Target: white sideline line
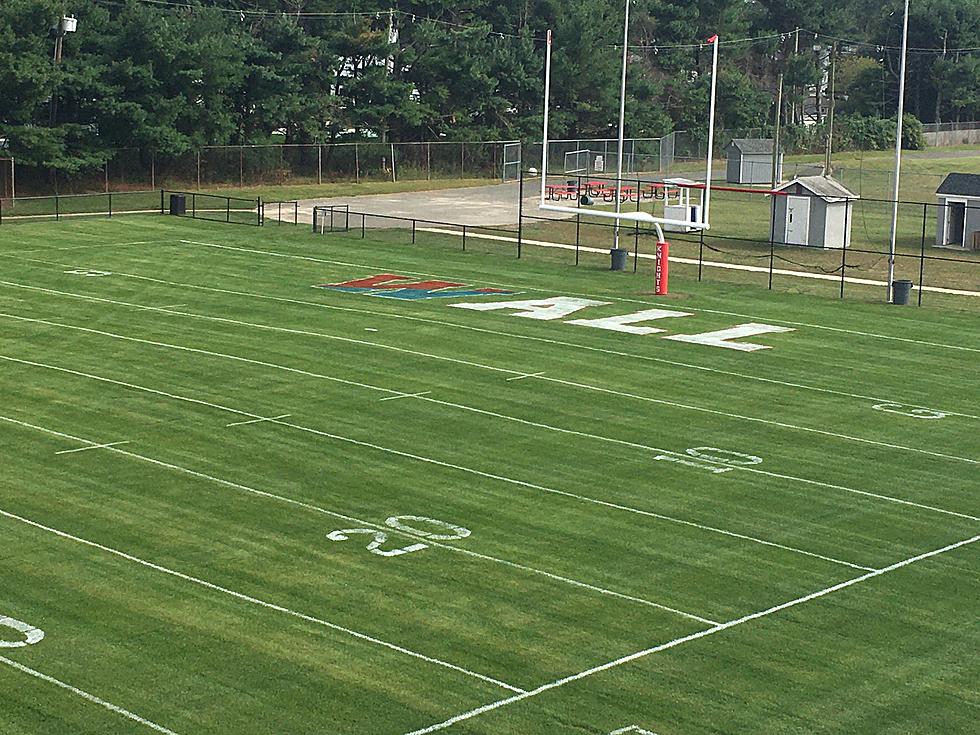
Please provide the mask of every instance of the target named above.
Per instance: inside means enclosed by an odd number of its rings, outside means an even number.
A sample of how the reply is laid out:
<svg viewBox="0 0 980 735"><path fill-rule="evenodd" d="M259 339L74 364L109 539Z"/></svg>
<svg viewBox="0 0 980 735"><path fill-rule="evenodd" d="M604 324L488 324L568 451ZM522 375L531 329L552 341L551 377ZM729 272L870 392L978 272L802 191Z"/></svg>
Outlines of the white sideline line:
<svg viewBox="0 0 980 735"><path fill-rule="evenodd" d="M838 283L842 280L840 276L818 273L811 273L778 268L773 268L772 274L808 279L832 281ZM700 261L701 266L760 273L769 273L770 269L766 267L710 261ZM945 294L980 297L980 291L965 290L940 287L914 285L912 289ZM575 251L576 246L560 243L523 238L522 243L550 248ZM887 282L870 279L845 276L844 282L860 285L885 286ZM518 243L517 238L486 234L472 234L473 239L480 239ZM417 231L438 234L458 234L460 233L438 228L417 227ZM697 266L699 261L695 259L671 256L670 261ZM583 246L579 246L579 251L606 255L609 250ZM637 253L640 259L656 260L655 254Z"/></svg>
<svg viewBox="0 0 980 735"><path fill-rule="evenodd" d="M266 422L274 421L285 418L290 417L292 414L283 414L273 417L266 417L237 422L234 422L226 424L226 428L230 427L234 427Z"/></svg>
<svg viewBox="0 0 980 735"><path fill-rule="evenodd" d="M391 393L399 393L399 391L383 388L294 368L232 355L131 337L89 328L8 314L0 313L0 318L8 318L20 321L38 323L90 333L128 341L233 360L249 364L253 364L311 377L315 377L334 382ZM768 471L749 466L734 466L739 470L851 493L972 520L980 520L974 516L891 496L860 490L837 484ZM445 404L468 411L482 412L482 410L460 404ZM687 456L675 451L650 447L657 451L677 456ZM571 434L571 430L562 429L541 424L541 426ZM498 416L524 422L525 420L499 414ZM496 368L488 368L502 372L515 372ZM423 396L422 400L436 401ZM406 352L412 352L398 348L391 348ZM146 307L152 310L160 310L153 307ZM213 317L202 317L209 319L218 319ZM447 361L453 358L440 358ZM15 358L3 358L16 361ZM180 314L180 312L166 312ZM609 440L619 442L622 440Z"/></svg>
<svg viewBox="0 0 980 735"><path fill-rule="evenodd" d="M536 373L531 373L523 374L511 377L504 379L508 382L517 381L528 378L540 377L546 374L543 372L538 372Z"/></svg>
<svg viewBox="0 0 980 735"><path fill-rule="evenodd" d="M87 249L99 247L119 247L150 244L170 241L164 240L153 240L149 241L139 241L114 243L108 242L100 242L83 245L68 246L52 248L38 248L29 250L17 251L7 251L2 254L13 257L20 255L24 255L51 252L58 252L72 250Z"/></svg>
<svg viewBox="0 0 980 735"><path fill-rule="evenodd" d="M363 526L367 526L415 540L424 540L428 545L459 553L468 556L500 564L609 596L631 601L714 626L716 621L689 613L648 600L610 590L518 563L447 544L433 539L340 513L309 503L255 488L152 458L123 450L110 450L126 457L151 464L260 497L278 501ZM0 420L56 436L73 438L79 441L88 441L43 427L0 416ZM198 403L205 403L192 399L180 399ZM227 411L235 410L214 406Z"/></svg>
<svg viewBox="0 0 980 735"><path fill-rule="evenodd" d="M274 420L277 424L310 433L426 462L526 488L566 497L580 501L656 519L788 551L856 569L867 570L872 568L794 547L740 533L574 493L444 462L423 456L405 453L385 447L361 442L296 424ZM238 410L200 400L168 393L137 385L47 364L0 355L0 360L43 368L118 385L128 388L235 413L245 413ZM525 424L612 442L650 451L678 456L686 455L668 450L545 425L433 399L424 399L440 404L511 420ZM963 515L950 511L939 511L959 516ZM766 472L762 474L780 477L774 473Z"/></svg>
<svg viewBox="0 0 980 735"><path fill-rule="evenodd" d="M388 401L396 400L404 398L413 398L422 397L427 395L431 393L431 391L423 391L425 392L411 393L400 393L397 395L386 396L386 397L380 399L381 402Z"/></svg>
<svg viewBox="0 0 980 735"><path fill-rule="evenodd" d="M0 662L8 666L42 681L52 684L80 697L89 702L100 706L112 712L164 735L178 735L174 731L162 726L78 688L22 664L4 656L0 656Z"/></svg>
<svg viewBox="0 0 980 735"><path fill-rule="evenodd" d="M481 333L566 347L669 365L765 383L857 399L874 403L899 403L908 407L941 412L947 415L980 420L980 416L961 412L921 405L895 397L870 396L823 387L782 380L663 358L530 335L483 328L471 325L403 314L363 309L242 291L172 281L136 274L114 271L112 275L187 289L192 289L284 303L308 306L330 310L432 324ZM28 258L18 258L24 260L62 267L70 264ZM647 302L609 296L617 300L646 304ZM790 322L795 325L831 329L827 327ZM727 313L690 307L684 306L693 310L717 313ZM747 318L760 318L743 315L732 315ZM370 332L378 332L375 328L365 328Z"/></svg>
<svg viewBox="0 0 980 735"><path fill-rule="evenodd" d="M671 648L718 633L754 620L759 619L814 600L865 581L976 542L980 540L980 536L973 537L904 560L883 568L759 612L753 613L704 630L652 647L540 686L533 690L488 704L450 718L440 723L410 732L405 735L424 735L445 729L453 725L518 701L522 701L573 682Z"/></svg>
<svg viewBox="0 0 980 735"><path fill-rule="evenodd" d="M101 444L97 444L71 449L63 450L55 452L56 455L61 455L65 454L81 452L90 450L107 448L130 443L129 441L119 441L115 442Z"/></svg>
<svg viewBox="0 0 980 735"><path fill-rule="evenodd" d="M768 316L756 316L719 310L695 307L684 304L687 310L726 315L758 321L764 321L793 326L798 326L866 337L910 343L926 346L974 352L980 352L980 348L975 348L928 341L810 323L790 321ZM246 248L187 240L180 240L181 243L221 249L259 254L271 257L288 258L371 270L386 271L390 266L379 266L283 253L252 248ZM524 289L552 293L555 289L546 289L532 285L495 282L488 285L507 288ZM624 302L651 305L661 304L664 302L622 297L604 293L601 298ZM449 277L443 275L400 269L404 274L444 279ZM562 292L566 295L586 296L596 298L596 294L588 294L572 292Z"/></svg>
<svg viewBox="0 0 980 735"><path fill-rule="evenodd" d="M235 598L263 608L268 609L348 635L357 639L407 655L420 660L452 670L514 692L522 693L524 690L495 679L447 662L408 649L330 622L326 620L295 611L280 605L262 600L140 558L122 551L79 537L4 510L0 508L0 516L23 523L32 527L104 552L165 574ZM59 433L1 416L1 420L53 434ZM80 441L87 441L76 437L70 437Z"/></svg>
<svg viewBox="0 0 980 735"><path fill-rule="evenodd" d="M521 371L373 342L306 330L294 329L207 315L143 305L5 281L0 281L0 285L60 295L84 300L138 308L185 317L249 327L277 332L309 336L382 349L490 371L515 375L526 374ZM980 460L850 435L756 417L747 416L694 405L650 397L552 377L544 375L538 379L590 391L614 395L685 410L695 411L724 417L826 436L838 439L957 461L980 465ZM38 322L66 328L99 333L98 330L89 330L73 325L33 320ZM2 318L25 319L11 314L0 314Z"/></svg>

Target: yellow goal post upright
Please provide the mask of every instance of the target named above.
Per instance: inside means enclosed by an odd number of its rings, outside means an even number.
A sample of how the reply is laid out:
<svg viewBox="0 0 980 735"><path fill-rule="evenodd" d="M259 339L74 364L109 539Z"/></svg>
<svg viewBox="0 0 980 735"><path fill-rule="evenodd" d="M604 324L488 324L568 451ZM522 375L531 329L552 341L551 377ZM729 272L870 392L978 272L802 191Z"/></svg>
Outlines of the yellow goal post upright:
<svg viewBox="0 0 980 735"><path fill-rule="evenodd" d="M708 126L708 140L705 167L705 181L702 191L702 205L699 218L677 219L656 216L647 212L625 212L621 211L622 195L622 161L624 140L626 72L628 57L628 44L629 8L627 3L624 38L620 104L619 135L619 152L617 163L616 188L616 211L592 210L579 206L571 207L548 203L546 199L548 180L550 101L551 87L552 44L553 36L551 29L547 31L544 90L541 178L539 209L545 211L615 220L617 232L621 222L634 222L651 224L655 227L659 244L665 244L662 225L693 230L710 230L710 206L717 88L719 39L715 34L704 43L713 47L711 85Z"/></svg>

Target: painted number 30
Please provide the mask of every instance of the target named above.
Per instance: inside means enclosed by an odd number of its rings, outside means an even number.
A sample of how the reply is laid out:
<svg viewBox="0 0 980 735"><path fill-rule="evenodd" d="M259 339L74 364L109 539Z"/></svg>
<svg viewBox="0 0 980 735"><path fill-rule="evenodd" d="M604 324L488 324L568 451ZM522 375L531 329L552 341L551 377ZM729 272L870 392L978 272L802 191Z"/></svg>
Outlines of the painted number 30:
<svg viewBox="0 0 980 735"><path fill-rule="evenodd" d="M441 520L411 515L389 517L384 523L397 531L433 541L446 541L463 539L470 535L470 530ZM372 539L367 545L367 550L374 554L385 557L394 557L427 549L428 545L421 542L398 548L386 549L382 548L388 541L388 535L385 531L365 528L338 529L328 534L327 538L333 541L341 542L349 540L352 535L369 535Z"/></svg>
<svg viewBox="0 0 980 735"><path fill-rule="evenodd" d="M948 415L943 412L925 408L911 407L896 403L882 403L873 405L873 409L884 412L897 414L915 418L926 419L940 419L944 418Z"/></svg>
<svg viewBox="0 0 980 735"><path fill-rule="evenodd" d="M17 648L35 644L41 641L45 635L42 630L31 625L10 617L0 615L0 649L5 648ZM7 640L7 631L3 629L11 629L19 633L21 637L16 640Z"/></svg>

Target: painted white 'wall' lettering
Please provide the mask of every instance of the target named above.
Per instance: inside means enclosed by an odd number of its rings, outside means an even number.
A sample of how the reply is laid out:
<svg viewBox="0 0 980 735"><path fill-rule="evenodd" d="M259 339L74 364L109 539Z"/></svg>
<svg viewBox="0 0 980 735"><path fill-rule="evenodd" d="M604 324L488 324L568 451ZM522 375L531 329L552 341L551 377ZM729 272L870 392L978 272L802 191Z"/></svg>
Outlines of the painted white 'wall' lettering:
<svg viewBox="0 0 980 735"><path fill-rule="evenodd" d="M631 326L636 323L665 318L691 316L691 313L662 309L650 309L630 314L596 319L581 319L571 320L566 323L571 324L639 335L643 335L663 332L668 330L652 327L645 327Z"/></svg>
<svg viewBox="0 0 980 735"><path fill-rule="evenodd" d="M41 641L45 635L42 630L31 625L7 616L0 616L0 628L9 628L23 635L23 640L16 640L12 641L2 639L3 631L0 631L0 648L17 648L35 644Z"/></svg>
<svg viewBox="0 0 980 735"><path fill-rule="evenodd" d="M558 296L544 299L450 304L451 307L481 311L489 311L505 309L518 309L523 310L511 315L538 320L553 320L560 319L590 306L608 305L610 302L571 297Z"/></svg>
<svg viewBox="0 0 980 735"><path fill-rule="evenodd" d="M736 343L729 340L770 333L778 333L796 331L792 328L756 323L746 323L727 329L690 335L670 335L662 338L669 340L719 347L746 352L772 348L770 346L751 343Z"/></svg>

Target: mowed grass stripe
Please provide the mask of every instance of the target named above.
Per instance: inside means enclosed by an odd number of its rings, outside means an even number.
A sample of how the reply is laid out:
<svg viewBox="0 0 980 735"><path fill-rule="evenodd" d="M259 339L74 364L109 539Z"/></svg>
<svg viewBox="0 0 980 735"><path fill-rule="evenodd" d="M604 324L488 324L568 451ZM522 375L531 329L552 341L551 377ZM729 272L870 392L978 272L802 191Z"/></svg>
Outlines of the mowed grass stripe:
<svg viewBox="0 0 980 735"><path fill-rule="evenodd" d="M180 733L287 732L296 735L335 731L396 731L417 720L495 696L500 688L301 620L295 620L121 557L63 535L49 523L17 513L0 516L5 542L4 608L45 628L43 642L7 653L7 657L129 708ZM130 732L123 721L41 683L32 683L18 673L18 685L6 690L0 723L12 722L14 732ZM66 506L79 508L67 497Z"/></svg>
<svg viewBox="0 0 980 735"><path fill-rule="evenodd" d="M898 444L771 420L670 401L608 388L603 386L544 375L534 379L557 383L578 389L607 394L619 398L628 398L684 410L694 410L712 414L736 421L748 421L788 430L809 432L835 439L857 442L900 451L907 451L947 460L957 461L972 464L980 464L980 460ZM504 374L525 376L526 372L440 355L368 341L310 331L280 327L265 324L245 323L239 320L160 308L98 297L73 294L40 287L25 287L29 290L37 290L44 293L53 292L57 295L115 305L128 306L180 316L292 334L335 340L364 347L385 349L392 351ZM84 330L88 328L65 323L51 324L63 328ZM919 507L947 512L940 508L920 503ZM3 315L9 318L24 318L14 315ZM199 349L177 346L176 349ZM125 335L111 335L125 339ZM878 492L877 497L887 497ZM759 471L749 467L747 471Z"/></svg>
<svg viewBox="0 0 980 735"><path fill-rule="evenodd" d="M701 539L701 543L708 545L708 549L709 548L717 546L717 544L711 542L710 538L706 539L702 537ZM605 507L612 508L616 508L620 510L627 510L625 507L617 508L617 506L613 504L607 503L601 503ZM640 511L640 515L657 518L660 515L653 513L647 514ZM559 492L559 494L565 497L578 497L569 493ZM918 534L915 533L909 533L909 531L903 531L903 535L907 535L911 538ZM115 406L119 404L118 398L114 398L109 405ZM771 576L771 573L765 572L760 568L760 573L763 573L765 578ZM225 406L220 407L214 406L223 410L236 410ZM540 488L541 490L548 491L554 491L553 489L547 488ZM595 519L592 520L594 528L599 528L595 524ZM132 430L126 430L126 435L130 435ZM247 412L243 415L250 416L254 414ZM528 487L532 487L526 483L522 483L522 485ZM304 430L309 431L308 427L300 427ZM321 432L312 432L316 435L321 435ZM140 430L138 426L134 430L138 432ZM290 425L285 422L279 422L288 426ZM881 520L879 516L877 523L880 524ZM563 533L568 533L568 530L563 530ZM179 399L182 397L175 396L171 396ZM224 421L220 421L221 425L225 423ZM745 549L745 551L751 551L751 549ZM365 446L372 446L369 444L365 444ZM141 413L137 413L137 415L142 415ZM580 499L585 500L585 498L577 498ZM107 409L107 414L110 409ZM396 454L396 456L402 456L397 454ZM761 561L761 558L758 560ZM634 508L634 512L636 512Z"/></svg>
<svg viewBox="0 0 980 735"><path fill-rule="evenodd" d="M853 358L852 350L842 352L836 351L828 351L826 342L821 342L817 348L810 351L810 358L806 361L810 368L809 372L813 372L817 362L824 361L831 365L835 365L839 364L841 360L848 360ZM290 270L281 268L279 272L271 268L263 268L261 273L256 273L254 267L244 276L251 281L261 280L263 277L268 278L267 272L269 275L281 272L285 276L274 283L280 283L285 279L287 283L290 279L296 277L290 275ZM159 269L172 270L181 268L180 261L174 261L172 258L165 262L161 261ZM845 384L850 379L850 371L838 372L837 379L837 384ZM779 359L775 353L768 353L765 359L767 364L772 364ZM889 354L889 359L893 359L900 363L906 357L900 352L896 352L893 356ZM791 363L778 362L779 368L796 370L795 364ZM901 384L897 384L895 388L899 395L907 390L907 381ZM402 312L412 309L413 305L402 303L398 303L397 308ZM946 401L949 391L944 389L940 394L937 395L936 401ZM881 382L888 378L888 373L884 372L875 376L876 382ZM798 345L803 338L803 334L797 334L793 336L794 345ZM309 277L312 282L317 282L324 279L322 273L318 276L313 276ZM713 359L721 365L728 364L721 360L719 355L715 354ZM525 323L523 325L528 331L532 331L536 325ZM349 271L338 277L341 281L350 276ZM935 376L930 373L924 375L920 375L920 378L931 378ZM658 340L647 340L647 344L656 344ZM499 320L499 316L492 315L488 318ZM550 332L554 332L555 325L550 325ZM582 337L585 330L576 330ZM474 318L481 316L480 314L467 315ZM666 364L671 362L676 363L680 361L670 361L668 360L661 364ZM126 265L132 266L132 260L128 260ZM972 415L961 412L953 411L962 415ZM403 314L392 314L392 316L407 316ZM662 347L668 343L661 342L658 344ZM487 315L482 315L482 320L488 319ZM615 339L620 340L621 335L615 335ZM374 300L376 304L380 304L382 300ZM728 370L729 373L737 373L737 371ZM144 257L144 261L149 265L151 261L146 261ZM587 331L594 332L599 330L588 330ZM113 266L115 272L119 270ZM743 361L740 366L745 366ZM242 280L240 277L235 280ZM600 347L598 349L602 350L604 348ZM720 351L712 350L716 353ZM237 259L244 260L242 257ZM860 384L859 388L864 386ZM295 288L291 291L295 292ZM681 307L686 307L686 304Z"/></svg>
<svg viewBox="0 0 980 735"><path fill-rule="evenodd" d="M765 320L784 325L819 329L861 337L895 341L927 347L972 352L980 352L980 347L931 341L825 325L801 321L793 321L769 316L763 317L736 312L692 306L690 308L704 313L717 314L755 321ZM241 252L279 258L290 258L383 272L385 269L378 265L336 260L251 248L240 247L196 240L180 239L181 244L193 245ZM592 298L615 298L619 301L653 306L663 302L617 297L606 294L572 292L563 290L563 294ZM494 281L487 284L495 287L532 290L550 294L553 289L525 283L509 283ZM415 271L407 274L418 276L447 280L451 278L445 274Z"/></svg>
<svg viewBox="0 0 980 735"><path fill-rule="evenodd" d="M715 574L723 581L731 574L738 573L744 578L741 584L740 597L750 591L773 587L770 577L771 573L763 568L755 569L764 560L775 569L781 568L777 563L778 557L767 559L772 554L766 554L764 558L750 546L742 544L738 556L733 555L734 550L739 547L738 541L746 537L727 533L736 541L721 546L709 536L705 538L704 527L690 523L692 530L685 534L688 544L695 543L703 547L702 555L706 558L706 563L710 563L711 556L718 555L720 559L726 559L735 564L733 568L720 567ZM329 434L307 427L280 421L265 422L292 429L298 429L304 433L334 439L370 450L381 450L395 459L404 458L417 459L417 455L395 451L369 443ZM377 525L308 503L299 502L281 495L259 490L240 483L230 483L228 487L275 499L318 512L326 513L362 525L375 526ZM628 526L615 516L597 518L595 512L579 510L577 515L583 515L583 521L591 519L593 530L608 526L607 533L612 534L616 532L625 533ZM596 591L600 591L597 587L566 578L538 569L533 569L526 563L515 563L479 553L478 558L518 568ZM611 595L621 596L630 601L646 604L706 623L714 621L654 601L637 598L633 595ZM152 391L158 395L244 416L252 416L252 413L228 407L157 391ZM540 488L499 476L479 473L487 480L497 483L501 481L518 484L534 490L556 492L562 496L580 500L585 500L569 493L559 492L549 488ZM661 515L635 511L607 503L598 503L603 507L618 510L628 510L641 516L629 526L637 526L645 519L662 519ZM754 570L751 576L757 577L752 584L748 586L743 566L745 562L739 557L744 557ZM807 573L806 577L826 578L827 566L822 565ZM571 538L572 527L562 528L557 538ZM696 575L693 569L683 571L683 565L679 565L677 573L691 577ZM437 462L435 464L449 470L463 469L456 465ZM774 549L780 552L793 551L789 548L773 544ZM132 452L120 449L117 453L123 456L131 456ZM716 602L727 609L732 604L728 601ZM237 440L236 435L225 435L229 437L226 441L233 442ZM136 427L126 431L131 435L140 429ZM118 399L113 399L110 404L114 406L119 403ZM670 590L674 596L683 590ZM105 414L111 413L112 408L107 408ZM208 479L222 480L209 475ZM607 590L600 590L607 595L611 593ZM218 443L219 439L215 437L211 441ZM789 559L780 559L784 565ZM114 446L106 451L116 451ZM680 541L675 531L675 541ZM824 561L820 556L812 555ZM131 384L127 387L138 387Z"/></svg>
<svg viewBox="0 0 980 735"><path fill-rule="evenodd" d="M649 452L665 453L687 460L687 455L669 450L611 438L585 432L581 432L517 418L494 412L477 409L420 395L403 392L330 377L317 373L288 368L258 361L226 355L219 356L242 360L265 367L272 367L302 374L311 377L316 377L372 390L377 390L389 395L414 397L425 402L471 412L495 418L512 421L532 427L620 445ZM521 483L532 488L610 507L638 513L659 519L691 526L713 533L718 533L811 556L835 563L866 570L868 567L848 562L770 541L764 540L698 523L670 517L663 514L641 511L637 509L551 488ZM72 373L73 371L33 361L28 361L1 355L0 359ZM293 426L290 422L281 421L279 417L265 417L249 415L252 421L265 421ZM99 375L85 374L74 371L74 374L112 383ZM125 387L154 392L144 387L116 381ZM486 476L509 482L516 482L511 478L483 473ZM472 473L472 468L463 468L457 465L450 465L455 469L462 469ZM166 397L190 400L180 396L167 395ZM168 346L153 342L147 342L155 346ZM724 469L734 471L738 467L732 466ZM216 354L207 352L210 357ZM427 462L429 458L420 458ZM412 455L416 460L420 457Z"/></svg>
<svg viewBox="0 0 980 735"><path fill-rule="evenodd" d="M275 611L293 616L297 608L332 610L349 626L351 617L391 638L424 640L427 648L455 652L456 659L482 662L483 667L504 668L536 681L602 658L612 651L629 651L636 641L705 626L657 611L516 575L513 569L493 569L482 562L433 553L390 560L367 554L359 542L338 546L328 541L322 515L341 516L325 509L143 454L108 450L105 458L71 466L86 479L64 489L57 482L50 493L20 503L22 517L63 515L42 525L86 526L71 534L86 539L104 528L113 528L113 547L176 571L203 566L222 576L219 586L250 598L276 599ZM180 482L150 475L168 486L151 498L143 497L139 480L146 475L142 463L185 477ZM604 628L583 638L580 625L588 619L603 619ZM31 422L21 422L55 438L69 435ZM241 495L211 492L216 486ZM496 591L492 597L481 599L489 586ZM57 510L45 510L60 499Z"/></svg>
<svg viewBox="0 0 980 735"><path fill-rule="evenodd" d="M814 484L827 486L830 487L834 487L831 485L826 484L828 483L816 483ZM311 374L316 375L316 374L306 371L305 370L306 374ZM527 422L530 423L537 423L535 422ZM301 371L299 372L304 372L302 371ZM764 471L763 471L761 472L766 472Z"/></svg>

